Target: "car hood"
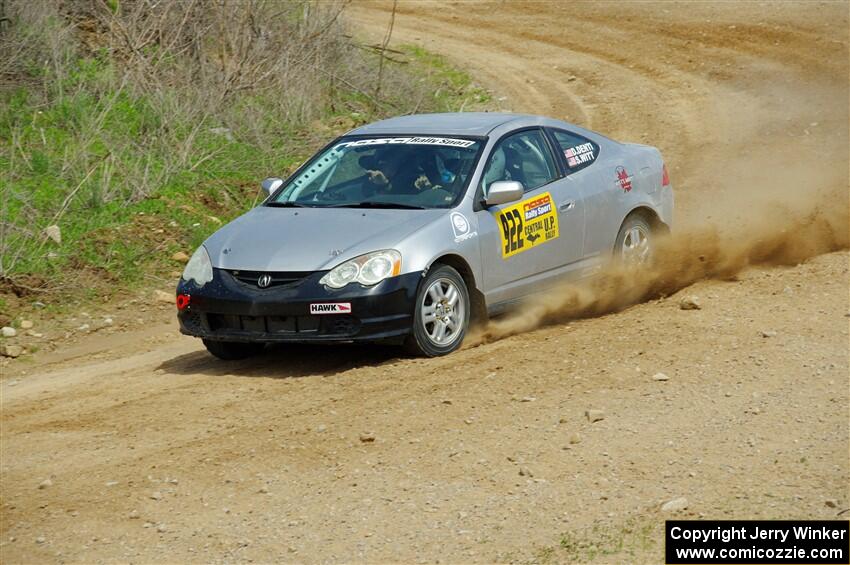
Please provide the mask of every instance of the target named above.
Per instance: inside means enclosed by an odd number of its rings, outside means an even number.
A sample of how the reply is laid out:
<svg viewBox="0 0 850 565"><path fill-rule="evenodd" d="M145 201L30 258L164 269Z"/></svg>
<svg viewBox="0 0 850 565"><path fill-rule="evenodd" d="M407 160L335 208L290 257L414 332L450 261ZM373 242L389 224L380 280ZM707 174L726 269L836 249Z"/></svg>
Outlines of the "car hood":
<svg viewBox="0 0 850 565"><path fill-rule="evenodd" d="M447 213L444 209L424 210L336 208L279 208L259 206L216 231L204 244L210 256L212 264L215 268L263 271L296 271L301 272L327 270L350 258L376 250L394 248L403 238Z"/></svg>

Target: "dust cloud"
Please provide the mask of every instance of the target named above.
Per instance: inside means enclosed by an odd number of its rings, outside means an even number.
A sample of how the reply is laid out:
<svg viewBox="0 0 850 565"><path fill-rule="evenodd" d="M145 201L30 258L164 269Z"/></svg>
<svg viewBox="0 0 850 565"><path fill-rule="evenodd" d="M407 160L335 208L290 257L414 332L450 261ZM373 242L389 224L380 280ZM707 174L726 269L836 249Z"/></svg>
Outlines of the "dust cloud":
<svg viewBox="0 0 850 565"><path fill-rule="evenodd" d="M641 302L670 295L700 280L711 279L729 280L752 265L795 265L817 255L848 248L848 157L841 144L836 152L822 152L819 157L797 154L793 161L782 151L764 149L752 152L744 160L724 166L721 173L727 182L717 182L718 173L710 174L711 163L698 164L691 181L676 198L684 201L682 218L675 223L672 234L656 240L653 265L639 270L612 262L590 281L565 285L529 299L512 313L492 321L471 333L468 343L473 346L494 341L543 326L616 312ZM713 188L710 194L695 192Z"/></svg>

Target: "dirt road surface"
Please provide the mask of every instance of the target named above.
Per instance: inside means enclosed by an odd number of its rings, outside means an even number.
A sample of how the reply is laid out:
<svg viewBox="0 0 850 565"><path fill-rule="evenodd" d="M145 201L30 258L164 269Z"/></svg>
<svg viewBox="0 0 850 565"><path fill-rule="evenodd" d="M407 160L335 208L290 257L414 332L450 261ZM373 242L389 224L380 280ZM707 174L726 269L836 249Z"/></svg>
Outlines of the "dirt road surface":
<svg viewBox="0 0 850 565"><path fill-rule="evenodd" d="M492 90L503 108L566 118L619 139L657 144L665 155L677 193L678 262L687 267L674 290L688 284L699 261L731 261L725 275L620 311L576 320L548 313L504 322L482 342L443 359L405 359L390 347L278 347L255 360L226 365L210 358L195 339L178 336L170 307L156 308L149 324L124 331L103 330L58 350L2 366L2 492L0 558L4 563L63 562L382 562L603 561L662 562L664 518L830 518L847 516L849 473L847 181L848 167L848 4L844 2L768 3L400 3L390 44L416 43L446 56ZM375 42L386 32L391 4L354 4L347 14L364 41ZM688 509L665 515L661 503L685 496ZM681 296L697 296L702 309L680 310ZM116 322L137 316L132 307L113 312ZM587 410L602 410L605 418L590 423Z"/></svg>

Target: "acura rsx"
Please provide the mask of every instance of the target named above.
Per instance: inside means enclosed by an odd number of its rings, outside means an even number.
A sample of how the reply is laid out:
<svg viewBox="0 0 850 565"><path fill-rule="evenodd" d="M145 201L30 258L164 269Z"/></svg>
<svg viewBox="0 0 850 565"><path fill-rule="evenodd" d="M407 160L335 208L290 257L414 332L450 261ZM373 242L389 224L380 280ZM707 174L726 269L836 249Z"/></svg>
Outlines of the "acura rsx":
<svg viewBox="0 0 850 565"><path fill-rule="evenodd" d="M674 196L660 152L655 147L618 142L566 122L538 116L500 113L455 113L402 116L362 126L332 141L285 180L270 177L261 183L268 196L260 205L216 231L194 252L179 282L176 297L181 332L201 338L211 354L226 360L245 358L260 351L269 342L388 341L406 345L415 354L437 357L459 348L472 320L498 313L565 280L577 280L596 274L604 262L614 259L641 265L651 258L657 236L670 230Z"/></svg>

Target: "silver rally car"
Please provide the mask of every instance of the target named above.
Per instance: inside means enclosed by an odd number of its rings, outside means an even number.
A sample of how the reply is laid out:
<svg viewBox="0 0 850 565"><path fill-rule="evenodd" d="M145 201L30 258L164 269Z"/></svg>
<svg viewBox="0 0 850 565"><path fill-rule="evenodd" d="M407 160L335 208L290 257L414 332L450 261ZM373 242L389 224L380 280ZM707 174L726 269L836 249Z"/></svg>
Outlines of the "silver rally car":
<svg viewBox="0 0 850 565"><path fill-rule="evenodd" d="M176 290L181 332L202 338L210 353L225 360L249 357L270 342L391 341L405 344L417 355L438 356L459 348L471 322L499 312L562 281L592 276L611 258L640 263L651 258L654 238L670 229L674 198L662 156L654 147L617 142L572 124L539 116L497 113L454 113L397 117L358 128L328 144L287 179L269 178L262 183L269 197L259 206L218 230L192 255Z"/></svg>

